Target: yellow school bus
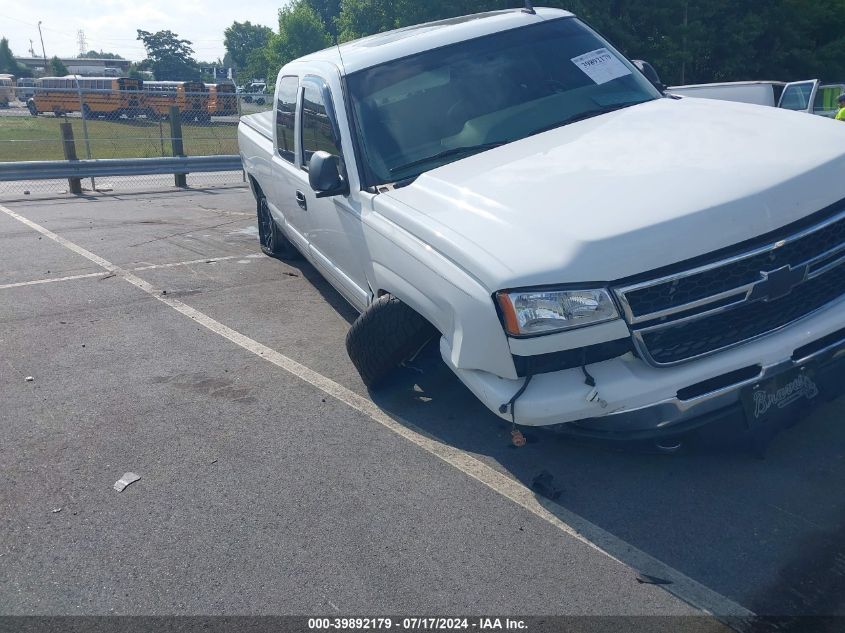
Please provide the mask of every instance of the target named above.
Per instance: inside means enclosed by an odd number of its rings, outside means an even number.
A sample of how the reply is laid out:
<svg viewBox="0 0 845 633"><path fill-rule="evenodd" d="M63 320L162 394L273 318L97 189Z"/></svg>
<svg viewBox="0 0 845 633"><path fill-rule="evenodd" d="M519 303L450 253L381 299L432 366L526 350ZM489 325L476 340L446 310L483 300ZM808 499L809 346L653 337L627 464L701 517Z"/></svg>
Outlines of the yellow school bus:
<svg viewBox="0 0 845 633"><path fill-rule="evenodd" d="M10 102L14 99L14 76L7 74L0 74L0 107L9 107Z"/></svg>
<svg viewBox="0 0 845 633"><path fill-rule="evenodd" d="M180 109L181 118L186 121L209 122L211 115L209 111L209 93L204 83L197 81L145 81L144 86L144 93L145 111L148 118L159 120L168 118L171 106L176 106Z"/></svg>
<svg viewBox="0 0 845 633"><path fill-rule="evenodd" d="M236 89L233 83L219 83L217 84L205 84L209 94L208 108L211 115L216 116L234 116L238 114Z"/></svg>
<svg viewBox="0 0 845 633"><path fill-rule="evenodd" d="M47 77L36 80L34 88L35 93L27 102L27 107L33 116L52 111L57 117L72 112L83 112L87 118L104 117L117 119L123 116L131 118L144 114L142 87L144 83L138 79L122 77L118 78L66 76L67 77Z"/></svg>

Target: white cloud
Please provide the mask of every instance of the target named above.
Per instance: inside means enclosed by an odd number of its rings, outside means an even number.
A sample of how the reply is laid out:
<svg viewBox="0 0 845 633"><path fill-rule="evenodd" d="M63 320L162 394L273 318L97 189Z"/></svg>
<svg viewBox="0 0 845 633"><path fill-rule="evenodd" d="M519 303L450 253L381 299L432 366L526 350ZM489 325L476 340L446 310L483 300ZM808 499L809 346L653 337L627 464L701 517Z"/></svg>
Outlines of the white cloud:
<svg viewBox="0 0 845 633"><path fill-rule="evenodd" d="M46 56L74 56L78 53L77 32L83 29L89 50L101 50L115 53L135 61L144 57L143 46L136 39L136 29L155 31L166 29L176 32L180 37L192 41L197 58L206 62L224 56L223 32L233 21L258 23L276 29L278 10L288 0L254 0L248 3L239 3L228 0L82 0L72 1L44 0L35 7L22 2L4 3L0 8L0 36L8 37L13 54L28 57L31 39L36 56L41 56L41 51L37 23L41 20Z"/></svg>

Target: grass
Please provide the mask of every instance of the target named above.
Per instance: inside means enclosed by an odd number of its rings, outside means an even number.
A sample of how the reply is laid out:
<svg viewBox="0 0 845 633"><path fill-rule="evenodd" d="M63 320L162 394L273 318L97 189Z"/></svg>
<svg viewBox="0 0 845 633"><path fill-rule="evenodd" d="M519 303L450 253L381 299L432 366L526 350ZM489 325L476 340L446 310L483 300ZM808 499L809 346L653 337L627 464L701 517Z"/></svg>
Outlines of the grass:
<svg viewBox="0 0 845 633"><path fill-rule="evenodd" d="M134 158L171 156L171 134L169 121L155 122L143 119L111 121L91 120L87 121L88 141L86 145L82 118L68 117L73 127L77 157L81 159L87 158L89 149L91 158ZM35 116L0 116L0 161L64 160L59 124L62 119L49 115ZM215 121L209 125L182 124L183 146L186 155L204 155L237 154L236 122Z"/></svg>

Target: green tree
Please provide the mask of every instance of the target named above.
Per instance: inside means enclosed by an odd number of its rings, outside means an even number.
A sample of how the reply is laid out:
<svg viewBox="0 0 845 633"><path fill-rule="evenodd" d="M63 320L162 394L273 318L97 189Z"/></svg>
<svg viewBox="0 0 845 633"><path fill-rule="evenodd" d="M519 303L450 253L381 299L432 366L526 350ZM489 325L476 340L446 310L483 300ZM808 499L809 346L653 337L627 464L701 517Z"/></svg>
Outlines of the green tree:
<svg viewBox="0 0 845 633"><path fill-rule="evenodd" d="M240 70L248 65L250 56L254 51L262 49L266 46L273 34L273 29L260 25L253 25L248 21L241 23L236 21L230 26L224 30L224 46L235 67Z"/></svg>
<svg viewBox="0 0 845 633"><path fill-rule="evenodd" d="M121 56L113 53L100 51L91 50L81 54L77 58L103 59L107 59L120 60L125 59Z"/></svg>
<svg viewBox="0 0 845 633"><path fill-rule="evenodd" d="M556 0L543 0L542 6L570 9L606 37L627 56L651 61L669 84L758 79L794 80L815 77L834 82L845 80L845 0L736 0ZM339 16L332 13L333 0L300 0L321 16L328 32L333 23L342 41L414 24L478 12L521 7L520 0L341 0Z"/></svg>
<svg viewBox="0 0 845 633"><path fill-rule="evenodd" d="M192 42L178 37L178 35L169 30L165 30L154 33L138 30L137 39L143 42L148 57L143 62L153 73L157 80L192 80L199 79L200 75L199 68L193 56Z"/></svg>
<svg viewBox="0 0 845 633"><path fill-rule="evenodd" d="M312 52L326 48L332 44L332 40L325 27L321 18L311 6L303 0L295 0L291 4L279 10L279 32L271 38L265 50L265 56L267 63L267 80L272 82L281 67L288 62Z"/></svg>
<svg viewBox="0 0 845 633"><path fill-rule="evenodd" d="M64 76L69 74L68 70L64 63L56 56L55 56L50 59L48 67L49 72L54 76L59 77Z"/></svg>
<svg viewBox="0 0 845 633"><path fill-rule="evenodd" d="M523 3L512 0L429 0L422 2L415 0L342 0L341 9L337 22L341 42L388 30L420 23L486 11L520 7ZM544 1L543 6L554 4Z"/></svg>
<svg viewBox="0 0 845 633"><path fill-rule="evenodd" d="M7 38L0 38L0 73L6 73L14 75L17 77L26 77L31 76L31 71L24 66L18 63L11 52Z"/></svg>
<svg viewBox="0 0 845 633"><path fill-rule="evenodd" d="M780 13L773 15L777 48L777 61L785 71L783 77L789 80L797 80L809 77L818 77L826 81L845 82L845 0L815 0L811 3L804 0L782 0Z"/></svg>
<svg viewBox="0 0 845 633"><path fill-rule="evenodd" d="M339 18L341 10L341 0L304 0L320 17L327 32L334 40L338 35L338 30L337 19Z"/></svg>
<svg viewBox="0 0 845 633"><path fill-rule="evenodd" d="M268 70L271 65L271 60L268 59L268 47L255 50L251 52L244 68L239 71L238 76L238 83L244 85L254 80L264 80L268 79Z"/></svg>
<svg viewBox="0 0 845 633"><path fill-rule="evenodd" d="M141 64L132 63L129 67L127 74L128 77L138 79L146 79L149 77L145 74L146 68Z"/></svg>

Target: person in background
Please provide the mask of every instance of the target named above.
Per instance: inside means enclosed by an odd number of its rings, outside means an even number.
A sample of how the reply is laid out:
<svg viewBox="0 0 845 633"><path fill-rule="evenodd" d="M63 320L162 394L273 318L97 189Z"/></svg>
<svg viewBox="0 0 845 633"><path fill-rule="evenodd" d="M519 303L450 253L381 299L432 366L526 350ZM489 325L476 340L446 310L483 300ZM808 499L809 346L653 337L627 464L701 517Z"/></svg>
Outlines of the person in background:
<svg viewBox="0 0 845 633"><path fill-rule="evenodd" d="M845 122L845 93L842 93L838 98L839 109L835 117L836 120Z"/></svg>

